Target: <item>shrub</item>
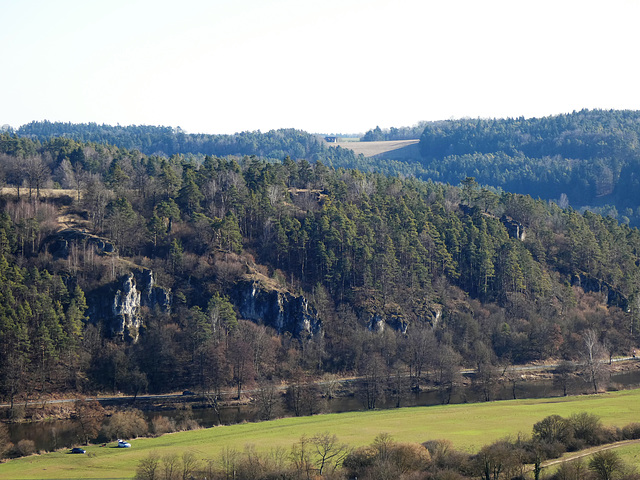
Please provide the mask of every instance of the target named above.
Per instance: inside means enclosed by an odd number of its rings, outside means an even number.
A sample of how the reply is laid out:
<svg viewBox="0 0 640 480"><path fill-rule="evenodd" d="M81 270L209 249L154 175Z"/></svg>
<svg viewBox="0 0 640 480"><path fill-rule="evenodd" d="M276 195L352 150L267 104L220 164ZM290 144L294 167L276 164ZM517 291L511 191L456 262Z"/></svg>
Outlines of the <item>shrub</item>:
<svg viewBox="0 0 640 480"><path fill-rule="evenodd" d="M136 470L136 475L134 478L137 480L153 480L159 478L159 458L155 452L151 452L147 458L140 460Z"/></svg>
<svg viewBox="0 0 640 480"><path fill-rule="evenodd" d="M555 474L552 478L555 480L568 480L583 479L588 478L588 473L586 465L582 459L578 459L570 461L561 463L557 470Z"/></svg>
<svg viewBox="0 0 640 480"><path fill-rule="evenodd" d="M563 443L559 442L555 442L551 443L542 443L541 446L542 450L542 454L544 457L549 459L558 458L567 451L566 447Z"/></svg>
<svg viewBox="0 0 640 480"><path fill-rule="evenodd" d="M426 448L419 444L400 443L392 446L389 452L389 460L394 467L400 472L405 473L412 471L421 471L427 468L431 461L431 456L429 452Z"/></svg>
<svg viewBox="0 0 640 480"><path fill-rule="evenodd" d="M35 441L27 439L21 439L15 447L15 451L18 456L26 456L31 455L36 452L35 445Z"/></svg>
<svg viewBox="0 0 640 480"><path fill-rule="evenodd" d="M389 434L382 434L378 435L371 446L361 447L349 453L343 462L343 467L347 470L349 478L368 478L373 476L375 471L375 478L400 478L412 472L422 472L431 464L431 453L424 445L405 443L395 443Z"/></svg>
<svg viewBox="0 0 640 480"><path fill-rule="evenodd" d="M148 426L142 414L139 410L134 409L115 413L107 420L103 428L103 432L106 437L112 440L119 438L135 438L144 435L148 432Z"/></svg>
<svg viewBox="0 0 640 480"><path fill-rule="evenodd" d="M0 423L0 458L4 457L5 452L9 451L13 446L12 442L11 444L8 428L4 423Z"/></svg>
<svg viewBox="0 0 640 480"><path fill-rule="evenodd" d="M201 427L199 423L194 419L190 419L188 420L184 420L179 426L182 431L199 429Z"/></svg>
<svg viewBox="0 0 640 480"><path fill-rule="evenodd" d="M173 420L165 416L155 416L151 422L151 432L156 436L160 436L164 434L174 432L176 428L175 423Z"/></svg>
<svg viewBox="0 0 640 480"><path fill-rule="evenodd" d="M603 450L593 454L589 463L589 470L595 473L598 479L605 480L611 480L616 472L621 471L624 465L617 452L610 450Z"/></svg>
<svg viewBox="0 0 640 480"><path fill-rule="evenodd" d="M177 429L182 431L187 430L192 430L198 428L199 424L194 420L192 407L189 405L179 405L176 409L175 423Z"/></svg>
<svg viewBox="0 0 640 480"><path fill-rule="evenodd" d="M573 433L573 428L570 421L558 415L551 415L533 425L533 436L544 443L549 443L560 442L567 445L571 442Z"/></svg>
<svg viewBox="0 0 640 480"><path fill-rule="evenodd" d="M569 417L569 422L573 430L573 436L578 442L576 450L583 448L583 445L593 446L602 443L604 435L603 428L600 419L597 415L584 412L574 414Z"/></svg>
<svg viewBox="0 0 640 480"><path fill-rule="evenodd" d="M434 480L465 480L469 477L466 477L454 470L446 469L448 470L442 470L435 473L431 478Z"/></svg>
<svg viewBox="0 0 640 480"><path fill-rule="evenodd" d="M349 453L343 462L343 467L350 473L349 477L360 477L365 470L373 465L376 460L377 454L378 453L376 449L370 446L366 446L364 447L360 447Z"/></svg>
<svg viewBox="0 0 640 480"><path fill-rule="evenodd" d="M449 470L470 469L469 465L472 457L466 453L458 451L453 449L452 442L448 440L439 440L425 441L422 445L429 451L433 463L436 467L445 471Z"/></svg>
<svg viewBox="0 0 640 480"><path fill-rule="evenodd" d="M450 440L445 440L441 439L439 440L433 440L425 442L422 444L429 452L433 461L439 465L443 463L449 453L453 450L452 443Z"/></svg>
<svg viewBox="0 0 640 480"><path fill-rule="evenodd" d="M622 428L622 435L623 439L640 439L640 423L630 423Z"/></svg>

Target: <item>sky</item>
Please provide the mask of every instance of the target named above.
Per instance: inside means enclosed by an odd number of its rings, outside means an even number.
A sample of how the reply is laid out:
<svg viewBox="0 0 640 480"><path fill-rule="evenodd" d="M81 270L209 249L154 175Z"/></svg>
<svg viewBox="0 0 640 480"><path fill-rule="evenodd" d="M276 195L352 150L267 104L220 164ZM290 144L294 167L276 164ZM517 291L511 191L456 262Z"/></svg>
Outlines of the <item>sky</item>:
<svg viewBox="0 0 640 480"><path fill-rule="evenodd" d="M0 123L16 128L31 121L95 122L101 124L178 126L190 133L223 133L290 128L325 134L363 133L370 129L409 126L425 121L469 117L473 118L538 117L592 108L640 110L640 63L638 59L640 0L504 0L179 0L0 0L0 43L3 47L0 66Z"/></svg>

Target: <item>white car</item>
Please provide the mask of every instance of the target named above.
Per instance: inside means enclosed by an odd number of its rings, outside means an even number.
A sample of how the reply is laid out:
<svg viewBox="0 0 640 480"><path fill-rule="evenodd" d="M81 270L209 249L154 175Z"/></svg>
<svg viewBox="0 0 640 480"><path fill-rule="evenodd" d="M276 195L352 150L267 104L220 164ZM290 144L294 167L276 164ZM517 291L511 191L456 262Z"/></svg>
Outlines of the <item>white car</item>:
<svg viewBox="0 0 640 480"><path fill-rule="evenodd" d="M130 443L120 439L118 441L117 447L120 448L131 448L131 444Z"/></svg>

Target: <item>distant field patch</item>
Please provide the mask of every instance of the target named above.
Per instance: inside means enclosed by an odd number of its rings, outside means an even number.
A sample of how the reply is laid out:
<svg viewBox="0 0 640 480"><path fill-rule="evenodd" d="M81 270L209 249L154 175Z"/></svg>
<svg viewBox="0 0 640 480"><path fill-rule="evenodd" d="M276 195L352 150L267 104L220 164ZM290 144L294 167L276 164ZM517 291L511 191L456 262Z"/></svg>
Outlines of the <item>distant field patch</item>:
<svg viewBox="0 0 640 480"><path fill-rule="evenodd" d="M68 196L74 198L77 196L77 191L72 189L60 189L40 188L40 197L47 198L59 197ZM0 189L0 193L3 195L17 195L18 189L14 187L4 187ZM20 187L20 196L23 198L27 198L29 194L29 189L25 187ZM34 187L32 190L32 196L36 196L36 190Z"/></svg>
<svg viewBox="0 0 640 480"><path fill-rule="evenodd" d="M335 143L329 143L328 146L338 146L352 150L357 154L362 154L366 157L370 157L383 154L408 147L419 143L419 140L388 141L363 142L343 141Z"/></svg>

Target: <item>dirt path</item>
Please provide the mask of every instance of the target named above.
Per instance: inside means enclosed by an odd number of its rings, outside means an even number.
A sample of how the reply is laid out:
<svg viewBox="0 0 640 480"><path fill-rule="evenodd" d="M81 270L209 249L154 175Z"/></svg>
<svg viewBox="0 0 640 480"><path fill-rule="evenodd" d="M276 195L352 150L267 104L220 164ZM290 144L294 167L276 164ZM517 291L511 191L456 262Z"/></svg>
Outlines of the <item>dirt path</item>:
<svg viewBox="0 0 640 480"><path fill-rule="evenodd" d="M572 453L564 457L543 462L541 467L545 468L591 455L597 452L616 448L633 444L637 444L640 443L640 439L636 439L634 440L627 440L598 446Z"/></svg>

